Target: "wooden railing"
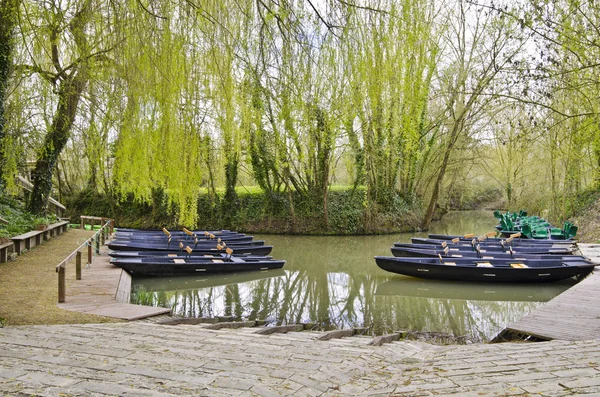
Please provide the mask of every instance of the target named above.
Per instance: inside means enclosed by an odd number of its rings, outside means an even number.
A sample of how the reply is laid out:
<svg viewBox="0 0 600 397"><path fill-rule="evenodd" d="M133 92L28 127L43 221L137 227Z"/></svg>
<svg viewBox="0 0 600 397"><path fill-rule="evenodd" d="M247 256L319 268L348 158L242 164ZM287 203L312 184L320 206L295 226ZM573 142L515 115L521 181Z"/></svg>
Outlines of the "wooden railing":
<svg viewBox="0 0 600 397"><path fill-rule="evenodd" d="M100 245L103 245L113 230L114 219L104 218L106 222L93 236L88 239L59 264L55 267L58 274L58 302L61 303L65 302L66 288L66 265L74 258L76 258L76 280L81 280L81 272L82 254L81 250L87 247L87 265L91 264L93 259L93 253L99 254Z"/></svg>
<svg viewBox="0 0 600 397"><path fill-rule="evenodd" d="M104 225L107 221L111 221L110 229L110 233L112 234L114 226L114 220L110 218L104 217L90 216L86 216L82 215L81 217L80 215L80 229L84 229L87 224L90 224L92 231L94 228L94 226L96 222L97 221L99 225Z"/></svg>

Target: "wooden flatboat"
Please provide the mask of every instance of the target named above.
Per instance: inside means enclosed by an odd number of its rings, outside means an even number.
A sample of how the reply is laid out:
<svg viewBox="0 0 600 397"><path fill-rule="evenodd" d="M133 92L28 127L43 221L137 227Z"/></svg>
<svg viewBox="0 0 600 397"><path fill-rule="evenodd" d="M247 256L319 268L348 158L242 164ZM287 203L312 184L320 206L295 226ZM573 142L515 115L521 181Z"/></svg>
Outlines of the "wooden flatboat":
<svg viewBox="0 0 600 397"><path fill-rule="evenodd" d="M430 248L400 247L391 247L392 254L397 257L439 257L439 256L451 258L455 257L459 258L463 257L468 258L481 258L486 259L490 258L511 259L545 259L568 260L573 260L588 259L582 256L572 255L557 255L549 253L525 253L518 251L506 251L466 250L452 250L447 247L445 249L434 247Z"/></svg>
<svg viewBox="0 0 600 397"><path fill-rule="evenodd" d="M204 236L190 236L183 234L185 235L172 235L169 237L162 235L144 236L140 235L123 237L117 234L114 239L116 241L122 241L126 242L129 241L133 242L144 241L155 243L167 242L170 238L172 243L182 242L187 243L193 242L197 239L199 242L206 243L210 242L216 244L221 241L230 242L239 242L252 241L254 236L248 235L236 235L224 236L216 238L211 238Z"/></svg>
<svg viewBox="0 0 600 397"><path fill-rule="evenodd" d="M127 249L113 248L108 247L112 250L109 254L110 256L117 257L120 253L131 252L140 254L139 256L162 256L158 254L161 253L164 255L173 254L177 256L182 255L183 250L177 249L175 245L171 249L157 250L150 249L146 250ZM235 246L230 247L232 250L234 255L253 255L260 256L269 255L273 248L273 246L267 245L255 245L253 246L247 245ZM220 250L214 247L202 248L196 248L190 255L194 256L198 255L201 256L209 254L220 254L224 252L224 250ZM147 255L143 255L143 253L148 253Z"/></svg>
<svg viewBox="0 0 600 397"><path fill-rule="evenodd" d="M443 244L452 245L474 245L479 244L483 246L493 246L534 247L539 248L550 247L559 248L569 247L574 245L574 241L558 240L546 240L542 242L539 240L533 240L509 238L505 239L489 239L481 240L476 238L470 239L458 239L458 238L451 240L437 239L417 237L412 237L410 242L417 244L428 244L439 245Z"/></svg>
<svg viewBox="0 0 600 397"><path fill-rule="evenodd" d="M509 252L512 250L514 252L526 254L543 254L568 255L573 252L573 248L562 246L513 246L505 246L498 244L495 245L487 244L480 247L480 251L484 253L499 252ZM477 250L477 245L467 244L453 244L449 245L445 244L427 244L405 243L394 243L394 247L429 249L442 249L448 247L450 252L456 253L469 252L467 251L476 252Z"/></svg>
<svg viewBox="0 0 600 397"><path fill-rule="evenodd" d="M177 250L179 246L179 243L188 245L196 251L203 250L209 250L217 247L217 242L213 241L200 241L196 242L192 241L168 242L151 242L136 240L137 241L114 240L107 243L108 248L112 250L119 250L140 251L144 250L161 251L170 251ZM264 246L264 240L251 240L253 241L235 242L227 243L227 246L235 250L237 248L252 246Z"/></svg>
<svg viewBox="0 0 600 397"><path fill-rule="evenodd" d="M592 272L596 264L588 260L571 261L551 260L479 259L457 258L421 258L415 257L409 258L376 256L375 259L378 266L384 270L395 273L420 278L430 279L487 282L526 283L550 282L567 279L573 277L582 277Z"/></svg>
<svg viewBox="0 0 600 397"><path fill-rule="evenodd" d="M228 258L230 255L222 251L195 251L191 250L188 252L184 250L174 252L168 251L109 251L108 255L113 258L130 258L153 257L161 258L184 259L190 257L194 258L199 257L206 259L212 258L215 259L221 259ZM257 258L268 259L272 259L272 257L267 255L259 255L243 253L234 253L232 248L232 256Z"/></svg>
<svg viewBox="0 0 600 397"><path fill-rule="evenodd" d="M247 257L232 257L222 259L193 257L183 259L179 258L173 259L169 258L151 257L129 258L111 258L110 263L123 269L130 273L135 274L150 276L191 275L195 275L201 273L231 273L247 271L258 271L282 268L286 261L284 260L266 259Z"/></svg>
<svg viewBox="0 0 600 397"><path fill-rule="evenodd" d="M496 233L489 233L483 236L475 236L474 234L458 235L434 234L428 234L428 239L445 241L449 242L457 239L461 242L470 242L474 239L480 242L487 242L491 243L498 242L509 239L515 244L520 244L520 243L532 245L535 244L559 244L568 245L576 242L572 239L533 239L527 238L519 232L514 232L501 238L495 237Z"/></svg>

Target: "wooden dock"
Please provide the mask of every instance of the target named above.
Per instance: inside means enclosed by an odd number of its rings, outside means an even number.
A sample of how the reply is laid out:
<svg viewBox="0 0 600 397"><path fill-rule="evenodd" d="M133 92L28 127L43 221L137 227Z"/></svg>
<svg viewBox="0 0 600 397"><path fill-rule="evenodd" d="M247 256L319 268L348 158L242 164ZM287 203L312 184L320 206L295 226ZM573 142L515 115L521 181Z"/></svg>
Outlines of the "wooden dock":
<svg viewBox="0 0 600 397"><path fill-rule="evenodd" d="M104 245L100 251L99 255L94 256L92 264L82 269L82 280L70 280L66 293L66 302L58 303L58 307L67 310L121 319L130 321L162 314L170 313L170 309L129 304L129 294L131 287L131 277L121 269L109 263L108 250Z"/></svg>
<svg viewBox="0 0 600 397"><path fill-rule="evenodd" d="M582 340L588 340L600 338L600 266L595 271L579 283L538 308L531 313L507 327L496 339L504 339L510 336L532 336L539 339L546 340L558 339L575 341ZM578 244L581 253L600 264L600 244Z"/></svg>

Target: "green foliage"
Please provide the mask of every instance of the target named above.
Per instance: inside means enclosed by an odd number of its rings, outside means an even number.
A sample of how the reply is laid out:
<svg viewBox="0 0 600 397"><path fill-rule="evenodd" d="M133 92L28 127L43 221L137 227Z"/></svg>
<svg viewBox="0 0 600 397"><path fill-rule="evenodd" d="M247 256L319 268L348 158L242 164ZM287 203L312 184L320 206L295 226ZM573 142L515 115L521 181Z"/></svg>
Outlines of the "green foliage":
<svg viewBox="0 0 600 397"><path fill-rule="evenodd" d="M176 225L213 224L268 229L335 233L347 231L395 229L406 204L430 197L430 210L455 202L475 204L477 194L501 189L509 206L527 207L557 215L565 214L571 197L600 179L600 139L597 130L599 111L597 97L600 7L593 3L516 2L497 13L493 4L482 8L468 1L400 0L368 1L359 6L350 2L324 2L313 9L304 0L243 2L229 0L198 2L151 1L147 7L136 1L115 3L93 0L50 2L3 0L11 12L12 42L0 40L0 88L11 95L0 94L0 173L10 177L18 168L26 172L26 159L38 158L41 169L35 172L36 195L42 202L58 186L60 196L82 197L70 203L75 213L115 214L133 225ZM470 167L477 162L478 175L487 174L482 186L472 191ZM262 191L251 197L238 190L240 184L258 184ZM527 44L535 35L542 53L533 57ZM353 184L352 193L337 191L333 183ZM208 195L198 197L198 188L205 187ZM220 186L226 189L226 195L215 193Z"/></svg>
<svg viewBox="0 0 600 397"><path fill-rule="evenodd" d="M56 222L57 218L54 216L49 216L41 217L28 212L24 203L20 200L7 196L0 196L0 217L10 222L6 225L0 223L0 237L10 237L28 232L35 229L37 225L47 225Z"/></svg>
<svg viewBox="0 0 600 397"><path fill-rule="evenodd" d="M113 217L119 227L156 228L162 226L172 228L225 229L243 230L249 232L317 234L362 234L385 233L414 230L417 226L418 206L397 195L392 211L379 213L373 218L367 216L367 191L365 187L337 187L328 193L329 211L329 228L325 228L322 207L309 198L298 192L293 192L292 197L295 204L295 217L291 216L288 193L282 192L273 192L267 193L255 188L237 188L236 193L238 205L236 212L227 216L222 216L229 206L225 199L226 193L224 189L217 190L216 195L201 192L198 197L198 220L196 224L180 224L177 207L169 206L169 193L159 189L155 191L150 202L136 200L132 194L115 206L110 204L111 199L90 189L68 199L67 206L71 212L71 219L75 220L81 214Z"/></svg>
<svg viewBox="0 0 600 397"><path fill-rule="evenodd" d="M587 189L572 197L568 200L567 205L568 210L567 215L567 219L580 214L587 208L600 199L600 189L593 187L588 189Z"/></svg>

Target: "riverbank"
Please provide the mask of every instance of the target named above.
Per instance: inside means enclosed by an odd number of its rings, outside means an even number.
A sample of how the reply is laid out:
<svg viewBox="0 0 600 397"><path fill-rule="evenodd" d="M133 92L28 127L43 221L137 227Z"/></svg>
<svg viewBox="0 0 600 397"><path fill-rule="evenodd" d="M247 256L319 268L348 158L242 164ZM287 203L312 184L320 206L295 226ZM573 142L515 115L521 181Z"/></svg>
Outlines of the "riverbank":
<svg viewBox="0 0 600 397"><path fill-rule="evenodd" d="M35 247L21 256L17 256L15 260L0 264L0 317L5 325L11 326L24 325L57 324L79 324L112 322L119 321L110 318L65 311L57 307L57 275L55 267L88 238L92 236L94 232L77 229L69 229L66 233L51 239L40 246ZM67 269L67 283L75 279L75 268L74 262Z"/></svg>
<svg viewBox="0 0 600 397"><path fill-rule="evenodd" d="M600 243L600 198L583 210L581 214L574 218L574 222L578 227L577 239L582 242L587 243Z"/></svg>

